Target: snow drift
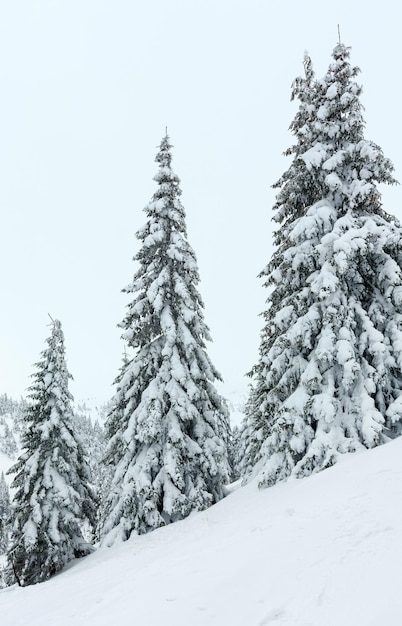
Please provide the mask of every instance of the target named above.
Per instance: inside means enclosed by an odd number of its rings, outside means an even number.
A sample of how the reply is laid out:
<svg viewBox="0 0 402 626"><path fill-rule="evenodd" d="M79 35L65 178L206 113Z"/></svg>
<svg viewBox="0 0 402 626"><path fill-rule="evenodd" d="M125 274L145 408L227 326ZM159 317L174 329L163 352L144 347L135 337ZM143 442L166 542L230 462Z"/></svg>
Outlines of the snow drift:
<svg viewBox="0 0 402 626"><path fill-rule="evenodd" d="M343 461L334 467L304 480L293 480L262 491L254 483L239 489L208 510L166 527L76 561L66 570L46 583L24 588L13 587L0 591L0 612L2 626L131 626L135 624L143 626L294 626L400 626L402 613L399 570L402 559L402 531L400 522L402 510L402 438L365 453L345 456Z"/></svg>

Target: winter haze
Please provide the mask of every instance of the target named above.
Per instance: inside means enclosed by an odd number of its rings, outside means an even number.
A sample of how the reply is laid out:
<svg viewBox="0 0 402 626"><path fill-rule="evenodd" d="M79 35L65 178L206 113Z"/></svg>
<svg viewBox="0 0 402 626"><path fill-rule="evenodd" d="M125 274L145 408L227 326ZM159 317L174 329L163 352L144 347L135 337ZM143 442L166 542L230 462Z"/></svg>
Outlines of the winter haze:
<svg viewBox="0 0 402 626"><path fill-rule="evenodd" d="M0 555L0 585L20 584L0 590L0 616L6 626L123 624L210 626L290 626L395 626L400 623L401 481L400 327L402 228L381 212L374 182L392 182L390 164L370 139L380 144L400 178L398 61L400 56L399 17L391 3L326 6L319 2L287 3L282 9L269 2L131 2L28 0L0 8L2 140L1 149L3 320L0 333L0 554L9 546L7 569ZM308 49L319 77L333 57L337 62L320 85L301 81L295 166L281 199L296 198L291 210L282 202L278 248L271 264L273 316L264 331L265 341L241 439L230 438L225 406L210 384L217 366L224 378L223 394L233 399L245 395L246 373L256 361L266 293L256 277L272 256L272 185L290 165L282 154L295 140L287 130L298 105L289 101L291 83L303 70L303 52ZM122 329L129 348L140 351L120 369L118 394L108 417L108 447L101 426L88 418L92 407L108 400L122 360ZM344 44L352 47L352 64L360 65L367 128L364 134L354 73L341 64L349 57ZM382 190L384 210L402 218L400 187ZM198 294L198 264L206 318L214 341L205 360L197 338L207 337ZM22 444L26 452L15 465L11 516L6 473ZM187 245L177 177L170 170L170 141L174 144L172 168L180 177L191 248ZM34 404L9 399L23 394L33 379ZM71 389L83 414L73 412L68 385L70 370L75 379ZM90 539L100 540L100 549L75 563L74 558L90 553ZM34 378L29 378L47 337L47 346ZM250 482L240 489L238 478L236 463ZM130 292L137 296L125 314ZM359 201L359 220L352 212Z"/></svg>
<svg viewBox="0 0 402 626"><path fill-rule="evenodd" d="M352 46L352 63L361 66L367 138L378 142L394 164L397 178L402 178L398 131L400 86L396 76L401 50L397 4L386 1L381 4L340 2L330 9L317 2L274 4L264 1L146 2L88 0L64 2L22 0L2 5L0 22L1 84L0 202L2 207L2 309L0 390L16 397L24 393L48 332L49 313L63 322L69 368L75 379L70 388L77 399L108 400L124 348L116 325L123 318L127 297L120 291L132 278L137 243L134 234L146 219L142 211L155 189L155 152L167 125L173 146L173 169L180 177L190 242L198 258L206 319L215 342L207 350L225 380L225 393L245 391L248 382L244 375L256 361L265 295L256 276L271 256L273 191L270 187L290 163L281 153L293 142L288 128L297 106L290 102L290 84L302 71L303 51L309 50L318 76L327 68L340 24L343 42ZM383 189L384 208L401 217L401 190L397 188Z"/></svg>

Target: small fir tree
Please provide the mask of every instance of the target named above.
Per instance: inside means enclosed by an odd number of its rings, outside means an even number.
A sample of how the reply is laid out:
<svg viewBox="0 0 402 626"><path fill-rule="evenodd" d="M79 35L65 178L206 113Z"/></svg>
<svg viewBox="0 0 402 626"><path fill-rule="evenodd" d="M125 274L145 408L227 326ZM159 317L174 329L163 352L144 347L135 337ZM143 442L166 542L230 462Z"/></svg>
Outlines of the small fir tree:
<svg viewBox="0 0 402 626"><path fill-rule="evenodd" d="M205 344L211 338L203 316L203 303L197 288L199 277L196 257L187 239L184 209L180 201L179 179L171 169L171 146L167 135L162 141L156 159L160 169L155 177L158 187L151 202L145 208L147 223L136 235L142 246L135 258L139 265L132 282L124 291L134 295L121 326L124 330L123 338L134 352L132 359L126 358L117 380L117 390L107 424L109 439L107 458L116 467L110 490L104 532L104 543L109 545L117 538L125 541L132 532L143 533L183 518L192 511L204 509L222 498L230 472L227 459L228 419L226 405L215 389L214 381L221 378L207 355Z"/></svg>
<svg viewBox="0 0 402 626"><path fill-rule="evenodd" d="M267 432L266 424L264 421L264 414L259 410L258 398L256 392L256 388L252 385L250 385L248 398L244 408L244 416L240 425L239 440L239 471L240 477L249 477L252 473L261 447L263 435Z"/></svg>
<svg viewBox="0 0 402 626"><path fill-rule="evenodd" d="M231 470L231 474L230 476L231 482L237 481L241 476L241 442L240 438L241 434L240 428L236 425L231 429L230 438L229 436L228 455L229 465Z"/></svg>
<svg viewBox="0 0 402 626"><path fill-rule="evenodd" d="M88 554L91 548L83 539L80 527L85 520L94 522L95 508L89 469L83 453L81 442L73 430L72 396L68 388L69 374L65 360L64 338L60 322L56 320L52 325L52 331L41 359L36 365L37 371L33 374L34 382L29 391L30 403L27 408L25 418L26 429L22 437L23 453L9 472L15 474L13 486L16 490L12 510L13 528L8 560L18 582L22 586L44 581L62 569L64 565L76 557Z"/></svg>
<svg viewBox="0 0 402 626"><path fill-rule="evenodd" d="M8 457L13 460L16 456L17 450L17 445L15 437L6 420L5 416L0 416L0 452L4 453Z"/></svg>
<svg viewBox="0 0 402 626"><path fill-rule="evenodd" d="M295 158L288 173L282 177L275 207L277 220L281 225L275 235L276 251L263 274L270 289L261 340L259 361L253 371L255 383L249 406L247 443L254 471L259 473L261 485L270 485L292 474L301 477L334 464L339 454L372 447L399 433L402 414L402 230L397 220L383 211L377 184L394 182L392 165L378 146L364 138L364 123L360 101L361 87L354 81L359 69L350 66L348 48L339 43L334 49L332 62L323 81L298 81L299 86L309 86L308 91L298 89L302 107L296 119L305 123L292 125L298 144L291 150ZM308 184L303 188L304 177Z"/></svg>
<svg viewBox="0 0 402 626"><path fill-rule="evenodd" d="M4 474L2 471L0 478L0 554L5 553L8 547L9 526L11 509L9 491L7 483L5 481Z"/></svg>

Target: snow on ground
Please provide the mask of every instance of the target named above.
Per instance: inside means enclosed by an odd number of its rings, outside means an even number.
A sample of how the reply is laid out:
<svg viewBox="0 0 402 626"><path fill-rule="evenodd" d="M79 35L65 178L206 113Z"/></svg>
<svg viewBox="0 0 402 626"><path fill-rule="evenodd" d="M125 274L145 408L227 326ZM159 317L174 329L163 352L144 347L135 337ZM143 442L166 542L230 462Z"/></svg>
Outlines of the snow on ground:
<svg viewBox="0 0 402 626"><path fill-rule="evenodd" d="M402 622L402 596L400 591L402 560L402 438L368 452L348 456L335 467L301 481L293 480L262 491L254 484L239 489L206 512L192 514L188 519L109 549L101 549L87 558L77 561L65 571L46 583L26 588L13 587L0 591L0 619L3 626L277 626L399 626Z"/></svg>

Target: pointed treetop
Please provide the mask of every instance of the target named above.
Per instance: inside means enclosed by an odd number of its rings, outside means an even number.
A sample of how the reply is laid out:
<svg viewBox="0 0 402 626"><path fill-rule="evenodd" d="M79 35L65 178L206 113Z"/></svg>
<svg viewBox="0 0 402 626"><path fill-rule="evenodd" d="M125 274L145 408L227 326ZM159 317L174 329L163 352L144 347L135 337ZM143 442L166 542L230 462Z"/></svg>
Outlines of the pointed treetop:
<svg viewBox="0 0 402 626"><path fill-rule="evenodd" d="M312 63L311 57L307 51L305 51L304 54L303 64L305 73L305 78L307 83L310 83L314 77L314 73Z"/></svg>
<svg viewBox="0 0 402 626"><path fill-rule="evenodd" d="M49 326L53 327L53 331L57 331L61 329L61 323L59 320L55 319L48 313L49 319L50 317L51 323Z"/></svg>
<svg viewBox="0 0 402 626"><path fill-rule="evenodd" d="M167 133L167 127L166 130L166 134L162 139L159 147L159 151L156 156L155 161L159 163L161 167L170 167L172 156L170 151L173 146L171 145L169 137Z"/></svg>
<svg viewBox="0 0 402 626"><path fill-rule="evenodd" d="M336 61L340 60L344 60L350 57L350 47L348 47L344 44L340 42L338 42L333 51L333 57Z"/></svg>
<svg viewBox="0 0 402 626"><path fill-rule="evenodd" d="M338 31L338 43L341 44L340 26L339 24L337 25Z"/></svg>

